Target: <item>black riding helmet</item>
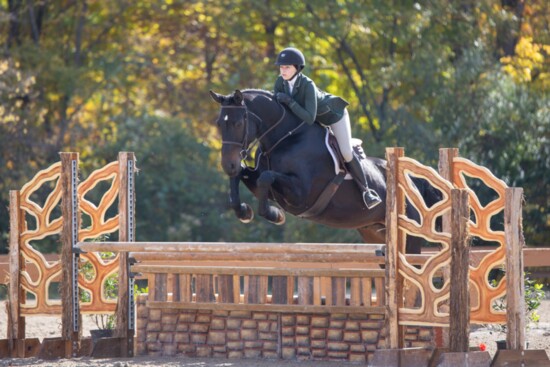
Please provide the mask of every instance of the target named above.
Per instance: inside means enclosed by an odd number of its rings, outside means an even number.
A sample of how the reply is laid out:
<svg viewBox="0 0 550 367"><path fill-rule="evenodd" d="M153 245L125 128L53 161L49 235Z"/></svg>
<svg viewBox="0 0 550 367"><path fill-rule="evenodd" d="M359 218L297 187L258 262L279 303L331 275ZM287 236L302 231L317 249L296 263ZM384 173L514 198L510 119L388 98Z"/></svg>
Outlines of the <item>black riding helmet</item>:
<svg viewBox="0 0 550 367"><path fill-rule="evenodd" d="M286 48L280 52L275 63L276 66L285 65L295 65L300 72L305 66L305 58L301 51L292 47L288 47L290 48Z"/></svg>

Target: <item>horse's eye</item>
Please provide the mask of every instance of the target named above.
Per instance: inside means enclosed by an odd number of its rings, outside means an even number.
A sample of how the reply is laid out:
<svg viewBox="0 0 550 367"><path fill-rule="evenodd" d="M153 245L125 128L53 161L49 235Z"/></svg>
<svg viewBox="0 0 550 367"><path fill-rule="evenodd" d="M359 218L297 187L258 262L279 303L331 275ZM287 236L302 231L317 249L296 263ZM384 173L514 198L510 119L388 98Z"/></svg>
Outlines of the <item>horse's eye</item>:
<svg viewBox="0 0 550 367"><path fill-rule="evenodd" d="M245 122L241 119L240 119L235 122L235 126L241 128L244 123Z"/></svg>

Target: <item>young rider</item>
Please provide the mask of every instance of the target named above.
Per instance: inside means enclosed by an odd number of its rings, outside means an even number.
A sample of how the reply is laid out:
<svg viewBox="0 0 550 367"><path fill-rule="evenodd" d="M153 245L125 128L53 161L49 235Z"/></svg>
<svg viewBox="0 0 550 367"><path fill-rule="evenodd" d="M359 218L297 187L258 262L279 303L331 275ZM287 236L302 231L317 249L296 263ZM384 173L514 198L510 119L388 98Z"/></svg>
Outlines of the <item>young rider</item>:
<svg viewBox="0 0 550 367"><path fill-rule="evenodd" d="M317 88L314 82L301 72L305 65L305 59L301 51L295 48L286 48L279 53L275 65L279 66L280 74L275 83L274 92L278 101L288 106L292 112L307 123L312 124L316 121L325 126L330 126L335 136L349 171L362 192L365 205L370 209L381 203L381 199L375 191L369 188L362 166L353 151L351 140L351 131L349 115L346 108L350 104L340 97L334 96Z"/></svg>

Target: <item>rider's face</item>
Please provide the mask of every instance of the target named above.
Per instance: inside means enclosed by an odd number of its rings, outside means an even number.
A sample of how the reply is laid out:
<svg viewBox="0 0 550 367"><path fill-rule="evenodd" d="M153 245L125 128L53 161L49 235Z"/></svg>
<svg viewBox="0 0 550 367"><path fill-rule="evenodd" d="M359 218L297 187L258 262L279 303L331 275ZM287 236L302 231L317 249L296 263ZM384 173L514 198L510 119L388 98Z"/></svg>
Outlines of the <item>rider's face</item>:
<svg viewBox="0 0 550 367"><path fill-rule="evenodd" d="M285 80L290 80L296 74L297 70L294 66L295 65L280 65L280 74L283 78Z"/></svg>

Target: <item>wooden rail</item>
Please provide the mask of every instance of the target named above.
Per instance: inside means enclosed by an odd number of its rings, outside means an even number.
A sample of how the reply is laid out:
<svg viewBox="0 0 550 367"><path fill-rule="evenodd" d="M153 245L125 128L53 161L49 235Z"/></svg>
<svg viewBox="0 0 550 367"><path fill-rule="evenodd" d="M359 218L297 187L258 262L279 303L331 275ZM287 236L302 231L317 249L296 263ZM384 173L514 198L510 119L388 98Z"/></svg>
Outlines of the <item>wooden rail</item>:
<svg viewBox="0 0 550 367"><path fill-rule="evenodd" d="M380 267L386 261L378 252L384 245L357 244L273 243L224 243L174 242L170 243L148 242L81 242L77 245L82 251L107 252L128 252L129 257L139 262L130 266L130 271L147 277L149 289L148 305L158 308L171 308L228 309L243 310L258 309L282 312L313 312L384 313L385 270Z"/></svg>
<svg viewBox="0 0 550 367"><path fill-rule="evenodd" d="M78 242L77 246L83 251L88 252L184 252L233 253L240 254L249 252L260 253L283 254L302 254L306 253L317 254L338 254L342 253L375 255L375 251L384 248L383 244L355 244L341 243L337 244L331 243L237 243L212 242Z"/></svg>
<svg viewBox="0 0 550 367"><path fill-rule="evenodd" d="M140 262L149 261L156 261L171 264L182 261L196 261L209 262L212 268L223 264L227 264L233 261L264 261L273 264L273 257L268 254L260 254L212 253L190 252L183 253L165 252L158 253L142 252L130 252L130 256ZM314 254L288 254L284 256L283 262L308 262L328 265L338 261L342 267L344 262L353 261L346 267L355 266L361 262L357 257L350 258L348 254L326 254L321 256ZM525 268L550 267L550 247L525 247L523 251ZM432 248L424 248L421 255L406 255L410 263L416 265L423 265L436 250ZM490 247L474 247L470 252L470 261L472 265L476 264L494 249ZM9 255L0 255L0 284L7 284L9 277ZM38 274L37 268L30 265L27 269L31 278L35 279ZM48 254L44 257L48 262L59 261L59 254ZM372 265L383 264L383 257L378 257L374 259L369 255L364 257L372 260ZM534 277L550 276L550 271L532 271ZM264 264L269 267L269 263ZM326 262L321 263L324 259Z"/></svg>

